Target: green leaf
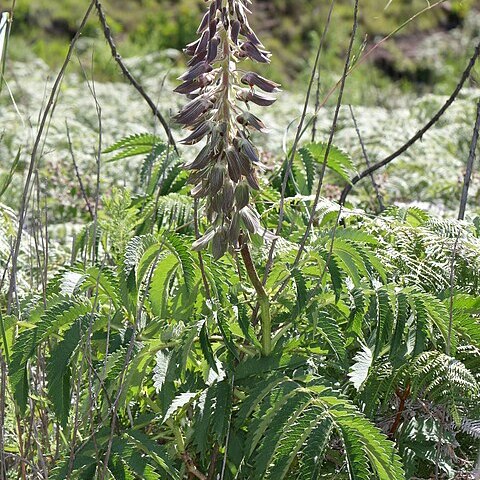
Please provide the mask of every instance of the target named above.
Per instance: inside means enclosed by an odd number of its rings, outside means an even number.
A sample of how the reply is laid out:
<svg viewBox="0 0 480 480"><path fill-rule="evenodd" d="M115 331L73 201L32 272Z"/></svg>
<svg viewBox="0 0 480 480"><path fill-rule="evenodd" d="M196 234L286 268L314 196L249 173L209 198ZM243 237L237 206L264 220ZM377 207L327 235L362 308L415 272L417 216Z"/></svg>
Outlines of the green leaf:
<svg viewBox="0 0 480 480"><path fill-rule="evenodd" d="M208 332L207 322L205 321L200 331L199 338L202 352L209 365L214 371L218 373L217 365L215 359L214 353L209 339Z"/></svg>
<svg viewBox="0 0 480 480"><path fill-rule="evenodd" d="M231 385L228 379L226 379L215 384L213 388L215 388L215 404L214 411L211 417L212 421L213 432L217 441L221 445L224 443L230 419L232 406L232 390Z"/></svg>
<svg viewBox="0 0 480 480"><path fill-rule="evenodd" d="M350 173L356 171L351 157L347 153L334 145L331 145L327 160L327 167L338 174L341 178L350 183ZM328 144L324 142L320 142L316 143L311 143L300 149L302 159L308 158L308 155L315 160L317 166L321 166L324 162Z"/></svg>
<svg viewBox="0 0 480 480"><path fill-rule="evenodd" d="M174 254L170 253L161 259L157 264L151 279L149 293L149 298L152 308L154 314L159 317L164 318L167 301L170 280L175 273L178 267L178 259Z"/></svg>
<svg viewBox="0 0 480 480"><path fill-rule="evenodd" d="M78 303L73 300L60 300L44 312L39 321L34 327L21 331L17 337L13 346L9 369L10 382L13 390L14 396L21 411L24 412L26 407L29 387L28 386L28 373L27 364L35 355L37 346L51 334L56 333L60 333L79 318L91 312L92 306L88 303Z"/></svg>
<svg viewBox="0 0 480 480"><path fill-rule="evenodd" d="M313 190L313 186L315 178L316 168L316 161L313 156L311 152L306 148L301 148L298 152L298 157L295 158L294 165L297 166L298 164L297 158L299 158L303 167L303 171L297 168L298 172L295 172L295 179L299 187L300 193L307 195L311 195Z"/></svg>
<svg viewBox="0 0 480 480"><path fill-rule="evenodd" d="M303 411L298 418L283 431L271 463L264 478L267 480L282 480L287 476L290 466L302 447L309 437L313 429L324 420L324 414L321 409L315 406L311 406Z"/></svg>
<svg viewBox="0 0 480 480"><path fill-rule="evenodd" d="M197 399L200 393L190 392L185 392L177 395L167 410L163 418L163 423L164 423L181 410L183 410L187 406L191 404L196 399Z"/></svg>
<svg viewBox="0 0 480 480"><path fill-rule="evenodd" d="M5 193L11 184L14 175L17 170L20 160L21 150L19 149L13 161L9 171L4 177L0 183L0 199ZM1 56L2 52L0 47L0 65L1 63ZM1 65L0 68L1 71Z"/></svg>
<svg viewBox="0 0 480 480"><path fill-rule="evenodd" d="M196 272L195 263L191 252L190 243L180 236L173 233L164 233L163 239L167 248L176 256L182 271L184 281L188 291L191 291L196 281Z"/></svg>
<svg viewBox="0 0 480 480"><path fill-rule="evenodd" d="M373 354L374 358L377 358L382 349L390 337L393 327L393 314L388 293L384 288L381 288L375 292L374 301L375 299L375 319L376 333L375 335L376 339L375 348Z"/></svg>
<svg viewBox="0 0 480 480"><path fill-rule="evenodd" d="M64 428L67 424L71 401L70 382L71 373L70 364L73 354L79 345L90 323L94 321L92 315L88 314L79 318L70 328L65 334L62 341L57 344L53 349L47 363L48 396L53 405L55 414Z"/></svg>
<svg viewBox="0 0 480 480"><path fill-rule="evenodd" d="M332 431L333 422L331 418L327 416L317 419L316 424L312 430L308 439L305 444L303 449L297 476L297 480L314 480L320 477L322 462L324 457L324 453L328 445Z"/></svg>
<svg viewBox="0 0 480 480"><path fill-rule="evenodd" d="M138 451L149 458L149 463L155 465L162 470L168 479L175 480L180 480L180 476L169 456L167 450L141 431L132 429L125 434L131 439L133 444L137 447ZM162 480L166 477L165 476L161 476Z"/></svg>
<svg viewBox="0 0 480 480"><path fill-rule="evenodd" d="M254 437L255 441L248 446L251 453L255 448L254 461L254 478L264 478L265 473L271 464L274 455L283 433L286 429L290 427L308 406L312 397L299 389L291 394L282 402L280 402L280 408L275 408L266 416L258 427L255 425ZM261 434L265 433L263 439L259 442Z"/></svg>
<svg viewBox="0 0 480 480"><path fill-rule="evenodd" d="M314 303L314 307L310 310L309 315L316 326L319 334L323 339L331 348L337 357L339 361L343 364L346 358L346 341L341 328L337 320L324 311L318 311L317 307Z"/></svg>
<svg viewBox="0 0 480 480"><path fill-rule="evenodd" d="M109 160L111 162L138 155L149 154L156 145L163 145L159 137L149 133L140 133L142 134L137 134L126 137L117 142L103 151L103 153L110 153L120 151L114 157Z"/></svg>
<svg viewBox="0 0 480 480"><path fill-rule="evenodd" d="M328 412L333 419L337 429L341 435L344 442L350 478L362 480L371 480L372 476L368 464L372 467L376 477L380 480L404 480L405 476L400 459L395 451L394 444L376 427L365 418L350 404L346 401L340 402L338 398L327 396L321 396L320 401L329 406Z"/></svg>
<svg viewBox="0 0 480 480"><path fill-rule="evenodd" d="M362 345L362 350L355 355L353 359L355 362L352 366L348 375L349 378L358 392L361 389L369 374L369 371L372 365L373 358L371 350L365 345Z"/></svg>
<svg viewBox="0 0 480 480"><path fill-rule="evenodd" d="M169 365L171 357L171 354L166 354L163 350L159 350L156 354L155 359L155 366L153 372L153 376L154 386L159 393L161 391L166 379Z"/></svg>
<svg viewBox="0 0 480 480"><path fill-rule="evenodd" d="M297 312L301 312L307 304L307 292L306 281L301 271L296 267L292 272L292 276L295 283L296 289Z"/></svg>

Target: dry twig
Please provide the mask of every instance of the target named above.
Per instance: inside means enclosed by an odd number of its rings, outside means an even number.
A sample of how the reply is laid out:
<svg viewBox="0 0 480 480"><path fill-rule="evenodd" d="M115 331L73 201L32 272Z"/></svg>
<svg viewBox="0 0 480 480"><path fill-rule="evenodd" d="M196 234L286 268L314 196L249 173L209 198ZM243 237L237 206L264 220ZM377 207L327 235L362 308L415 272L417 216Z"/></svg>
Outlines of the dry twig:
<svg viewBox="0 0 480 480"><path fill-rule="evenodd" d="M353 178L349 184L343 190L339 200L340 205L344 205L347 197L355 185L363 179L379 169L387 165L397 158L406 151L426 134L430 128L434 126L453 103L469 77L472 70L480 54L480 41L476 47L474 52L460 80L452 94L431 120L402 146L393 153L384 159L372 165Z"/></svg>

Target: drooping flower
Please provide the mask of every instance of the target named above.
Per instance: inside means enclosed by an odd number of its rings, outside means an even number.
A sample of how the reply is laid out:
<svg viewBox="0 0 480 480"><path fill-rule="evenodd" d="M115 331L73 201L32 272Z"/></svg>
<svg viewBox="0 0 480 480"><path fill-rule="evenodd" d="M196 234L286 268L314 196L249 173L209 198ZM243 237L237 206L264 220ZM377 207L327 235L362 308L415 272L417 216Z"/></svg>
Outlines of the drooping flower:
<svg viewBox="0 0 480 480"><path fill-rule="evenodd" d="M206 0L208 7L197 31L199 38L185 47L185 53L191 57L188 63L188 70L179 78L182 82L174 91L186 95L190 100L173 119L191 131L181 143L192 145L206 139L206 143L194 160L184 166L191 172L189 182L193 185L191 195L198 199L205 199L205 210L210 226L205 234L193 244L193 249L200 250L211 244L214 258L220 258L230 248L237 248L240 234L247 238L249 234L264 233L258 214L250 203L250 190L260 188L257 171L261 166L258 151L250 140L250 129L265 131L264 123L249 111L249 103L267 107L275 102L273 94L279 91L279 85L253 72L243 72L236 67L245 58L261 63L269 63L270 56L250 26L248 20L250 0Z"/></svg>

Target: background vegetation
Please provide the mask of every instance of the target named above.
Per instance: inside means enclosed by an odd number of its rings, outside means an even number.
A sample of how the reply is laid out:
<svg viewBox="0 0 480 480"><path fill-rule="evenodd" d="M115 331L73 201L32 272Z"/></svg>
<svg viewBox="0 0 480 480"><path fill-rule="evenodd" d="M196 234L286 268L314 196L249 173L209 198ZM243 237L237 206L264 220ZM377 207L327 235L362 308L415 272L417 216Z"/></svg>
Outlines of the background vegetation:
<svg viewBox="0 0 480 480"><path fill-rule="evenodd" d="M407 25L396 38L376 55L375 62L382 74L406 80L407 88L412 80L429 90L436 83L453 81L451 70L463 65L465 51L451 51L438 48L435 52L443 66L442 70L432 63L426 63L422 45L432 34L445 32L459 26L474 15L480 6L473 0L455 0L443 4ZM203 4L203 0L105 0L104 6L110 17L114 36L118 38L124 56L128 57L171 49L180 50L194 38ZM328 14L329 1L314 2L303 0L269 0L256 2L253 25L277 60L270 68L276 80L305 81L303 76ZM19 2L16 12L17 20L13 34L11 57L21 59L33 55L42 58L51 66L58 66L67 48L67 42L74 33L82 14L82 4L73 0L54 2L46 0L27 0ZM370 45L381 37L389 34L429 4L422 0L379 2L375 0L364 0L359 19L361 32L357 48L365 41ZM341 70L342 56L351 26L351 1L338 0L333 16L335 26L327 40L324 59L324 70ZM98 78L113 78L116 71L109 58L109 53L103 41L95 42L95 61ZM84 33L86 37L102 39L102 33L97 22L91 19ZM90 53L86 53L85 62L91 62ZM86 45L78 52L89 51ZM375 82L384 85L377 75Z"/></svg>

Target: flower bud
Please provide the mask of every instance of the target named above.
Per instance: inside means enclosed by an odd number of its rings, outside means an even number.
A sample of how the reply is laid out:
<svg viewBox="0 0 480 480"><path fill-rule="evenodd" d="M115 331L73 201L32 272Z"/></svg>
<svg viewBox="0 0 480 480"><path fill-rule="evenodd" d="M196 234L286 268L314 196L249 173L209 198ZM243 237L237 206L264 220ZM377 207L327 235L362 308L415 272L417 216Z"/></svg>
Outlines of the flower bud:
<svg viewBox="0 0 480 480"><path fill-rule="evenodd" d="M204 249L210 242L215 234L215 232L212 228L212 230L207 231L204 235L195 241L192 245L192 249L195 251L200 251Z"/></svg>
<svg viewBox="0 0 480 480"><path fill-rule="evenodd" d="M249 188L248 184L244 182L241 182L236 186L235 191L235 203L238 210L240 210L247 206L249 202Z"/></svg>
<svg viewBox="0 0 480 480"><path fill-rule="evenodd" d="M235 213L232 218L229 229L229 239L230 243L234 245L236 248L240 234L241 224L241 219L239 214Z"/></svg>
<svg viewBox="0 0 480 480"><path fill-rule="evenodd" d="M226 253L228 246L228 241L227 232L224 227L220 227L215 233L212 240L212 254L215 260L219 259Z"/></svg>
<svg viewBox="0 0 480 480"><path fill-rule="evenodd" d="M242 83L251 87L257 86L262 90L268 93L273 93L279 91L279 87L280 85L257 74L253 72L247 72L241 79Z"/></svg>
<svg viewBox="0 0 480 480"><path fill-rule="evenodd" d="M222 194L222 209L225 214L229 214L233 208L234 198L234 184L230 180L226 180L223 187Z"/></svg>
<svg viewBox="0 0 480 480"><path fill-rule="evenodd" d="M209 179L210 189L210 193L212 196L217 194L223 186L225 169L223 165L216 163L212 169L210 175Z"/></svg>
<svg viewBox="0 0 480 480"><path fill-rule="evenodd" d="M260 223L257 217L249 207L244 207L239 213L243 224L248 231L252 234L257 233L260 229Z"/></svg>
<svg viewBox="0 0 480 480"><path fill-rule="evenodd" d="M226 149L226 154L228 166L228 172L230 177L232 181L236 183L240 181L241 175L241 169L240 164L241 162L239 154L235 147L231 146Z"/></svg>

